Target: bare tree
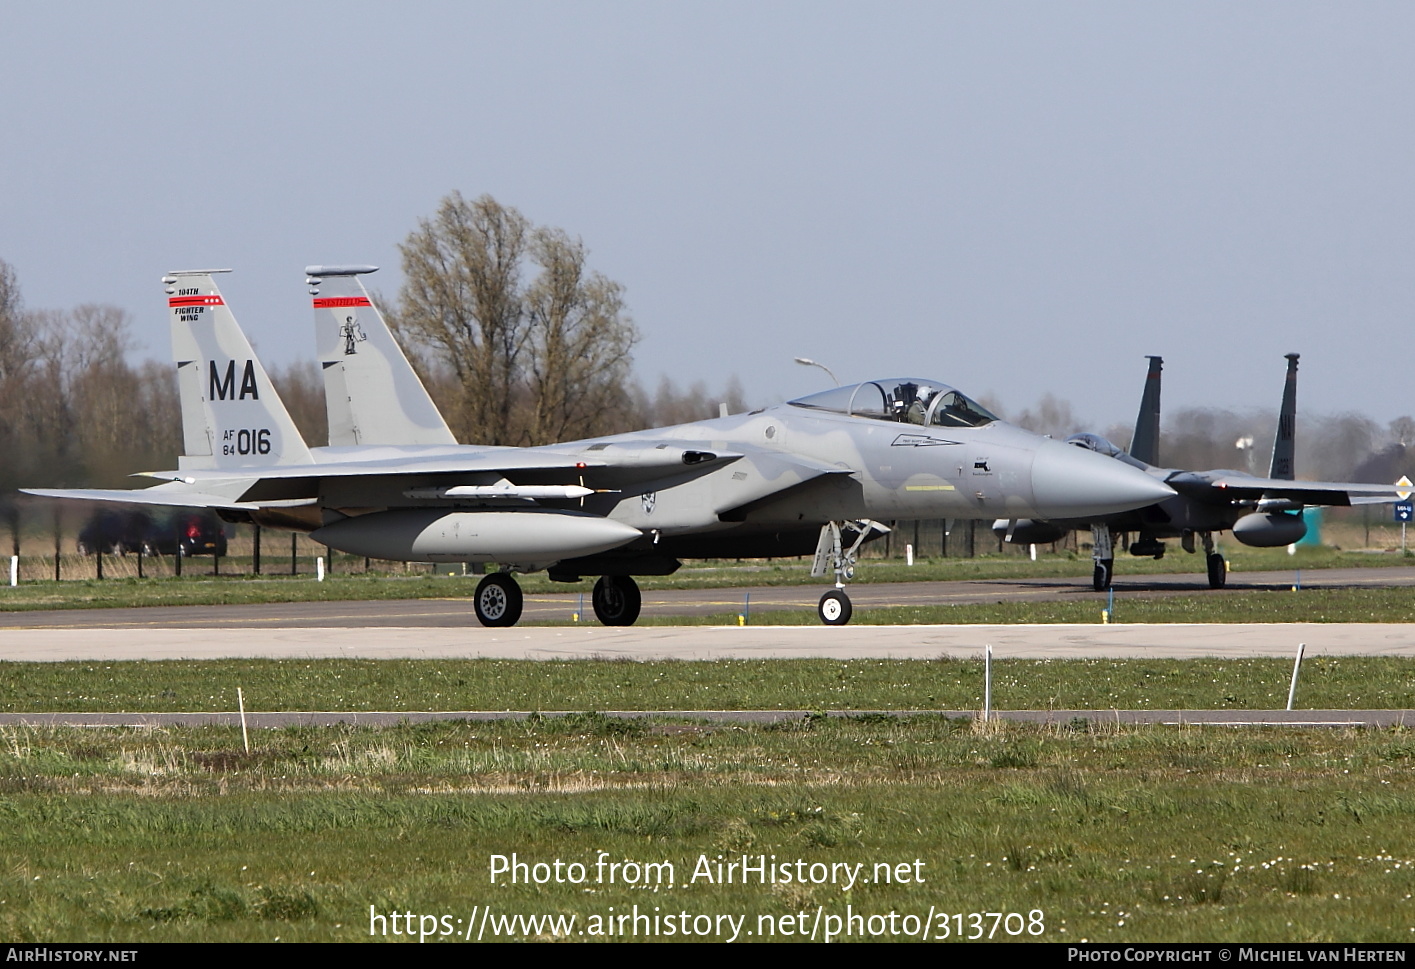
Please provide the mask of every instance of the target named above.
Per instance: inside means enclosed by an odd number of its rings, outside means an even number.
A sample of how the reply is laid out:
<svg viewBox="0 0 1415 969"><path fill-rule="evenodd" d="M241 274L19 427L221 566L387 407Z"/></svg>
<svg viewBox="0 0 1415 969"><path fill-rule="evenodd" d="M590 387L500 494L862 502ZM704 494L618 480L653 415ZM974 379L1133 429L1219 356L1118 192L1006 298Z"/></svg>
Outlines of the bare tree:
<svg viewBox="0 0 1415 969"><path fill-rule="evenodd" d="M1407 415L1396 418L1390 422L1388 432L1394 443L1403 448L1415 444L1415 419Z"/></svg>
<svg viewBox="0 0 1415 969"><path fill-rule="evenodd" d="M1299 423L1299 434L1304 434L1308 467L1299 466L1299 471L1317 480L1343 481L1356 480L1352 476L1365 459L1376 451L1381 434L1377 424L1364 415L1349 412L1315 417Z"/></svg>
<svg viewBox="0 0 1415 969"><path fill-rule="evenodd" d="M1271 446L1276 431L1276 412L1264 410L1239 412L1215 408L1182 408L1168 413L1161 437L1159 455L1162 466L1195 470L1230 469L1266 476L1269 469ZM1305 477L1307 471L1299 454L1298 469ZM1299 436L1305 432L1303 426L1299 423Z"/></svg>
<svg viewBox="0 0 1415 969"><path fill-rule="evenodd" d="M628 384L632 348L639 335L625 312L622 286L585 267L586 250L582 242L557 229L541 228L533 234L532 255L542 269L524 296L529 327L526 374L529 386L527 444L547 444L570 437L588 436L620 428L631 419L632 405Z"/></svg>
<svg viewBox="0 0 1415 969"><path fill-rule="evenodd" d="M639 336L625 310L622 286L587 268L585 244L556 228L535 228L522 214L486 195L470 202L455 192L444 198L434 219L421 221L402 246L405 281L397 310L386 315L413 350L435 399L454 403L444 411L460 441L530 446L623 429L633 424L634 402L628 383L632 348Z"/></svg>
<svg viewBox="0 0 1415 969"><path fill-rule="evenodd" d="M528 336L521 289L521 278L531 226L523 215L485 195L470 203L455 191L443 200L433 220L422 220L401 246L405 279L397 312L389 315L392 326L414 344L431 351L436 363L450 369L460 393L457 410L450 421L460 441L516 445L522 436L512 421L524 346Z"/></svg>
<svg viewBox="0 0 1415 969"><path fill-rule="evenodd" d="M34 317L25 312L17 276L8 263L0 260L0 453L5 456L0 462L0 488L13 488L22 483L22 476L27 470L28 449L31 442L26 426L33 409L34 378L36 373L36 330Z"/></svg>
<svg viewBox="0 0 1415 969"><path fill-rule="evenodd" d="M654 393L650 396L641 385L635 384L631 389L635 411L634 416L634 428L657 427L695 422L719 417L721 405L725 404L729 414L739 414L750 410L739 378L734 374L720 391L711 390L703 380L697 380L687 387L679 389L665 373L661 378Z"/></svg>
<svg viewBox="0 0 1415 969"><path fill-rule="evenodd" d="M1058 398L1047 392L1035 406L1022 411L1012 422L1035 433L1051 436L1057 439L1063 439L1075 432L1083 430L1082 423L1074 414L1069 402Z"/></svg>

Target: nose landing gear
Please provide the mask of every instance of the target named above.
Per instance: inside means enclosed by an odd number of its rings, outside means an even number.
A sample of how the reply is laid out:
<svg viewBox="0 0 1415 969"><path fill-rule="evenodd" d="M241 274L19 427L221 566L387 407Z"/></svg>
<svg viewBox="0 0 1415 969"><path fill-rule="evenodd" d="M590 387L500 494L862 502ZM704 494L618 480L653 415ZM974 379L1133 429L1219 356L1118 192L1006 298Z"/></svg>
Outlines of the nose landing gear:
<svg viewBox="0 0 1415 969"><path fill-rule="evenodd" d="M853 607L844 589L845 583L853 577L859 549L868 538L887 533L889 528L870 519L846 522L828 522L822 527L811 573L813 577L821 577L831 570L835 574L836 588L825 593L818 604L818 616L823 623L830 625L845 625L853 615ZM857 537L847 550L843 547L842 528L857 531Z"/></svg>
<svg viewBox="0 0 1415 969"><path fill-rule="evenodd" d="M1111 587L1113 572L1113 549L1111 531L1107 524L1097 524L1092 527L1093 537L1093 589L1098 592L1105 591Z"/></svg>
<svg viewBox="0 0 1415 969"><path fill-rule="evenodd" d="M1217 551L1211 532L1203 532L1202 537L1206 561L1208 582L1211 589L1221 589L1226 585L1227 564L1223 555Z"/></svg>

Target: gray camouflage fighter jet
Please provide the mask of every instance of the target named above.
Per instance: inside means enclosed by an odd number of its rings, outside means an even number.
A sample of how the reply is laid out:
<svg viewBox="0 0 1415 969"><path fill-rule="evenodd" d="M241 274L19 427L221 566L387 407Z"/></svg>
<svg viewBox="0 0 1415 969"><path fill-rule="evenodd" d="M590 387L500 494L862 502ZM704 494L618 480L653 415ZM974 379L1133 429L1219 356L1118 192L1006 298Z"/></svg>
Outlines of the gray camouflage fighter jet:
<svg viewBox="0 0 1415 969"><path fill-rule="evenodd" d="M1278 547L1293 544L1306 536L1306 525L1300 513L1303 506L1334 506L1395 501L1398 486L1341 482L1295 481L1296 386L1299 354L1288 353L1286 378L1268 478L1231 470L1191 471L1158 467L1162 357L1152 355L1129 453L1097 434L1074 434L1066 443L1115 459L1165 482L1178 493L1153 505L1100 518L995 520L994 533L1018 544L1042 544L1057 541L1069 531L1091 528L1093 536L1093 587L1100 592L1110 587L1113 575L1113 535L1122 532L1122 548L1131 534L1136 538L1127 548L1132 556L1162 558L1167 548L1161 539L1178 538L1184 551L1194 553L1196 535L1205 549L1209 587L1222 588L1226 583L1227 563L1215 546L1213 534L1229 530L1240 543L1255 547Z"/></svg>
<svg viewBox="0 0 1415 969"><path fill-rule="evenodd" d="M845 588L863 543L888 531L876 519L1093 519L1148 505L1174 494L1169 486L1133 467L1008 425L953 388L932 379L894 378L840 387L778 406L707 421L535 448L457 446L405 383L406 360L383 341L381 320L370 304L316 305L316 311L358 310L339 322L343 358L371 353L369 365L340 362L346 399L331 402L348 420L330 425L341 445L307 448L207 270L165 276L183 415L185 452L176 471L148 473L167 482L145 490L29 490L50 497L213 508L230 520L301 529L332 549L400 561L494 561L504 569L483 578L472 600L483 625L512 626L521 613L521 593L512 573L547 569L553 581L600 575L591 601L603 624L630 625L640 613L636 575L671 574L685 558L815 555L813 574L836 576L818 607L822 622L843 625L852 614ZM365 397L347 391L381 381L397 393L389 424L366 435ZM326 272L310 284L322 300L365 300L355 272ZM425 429L411 444L381 444L407 419Z"/></svg>

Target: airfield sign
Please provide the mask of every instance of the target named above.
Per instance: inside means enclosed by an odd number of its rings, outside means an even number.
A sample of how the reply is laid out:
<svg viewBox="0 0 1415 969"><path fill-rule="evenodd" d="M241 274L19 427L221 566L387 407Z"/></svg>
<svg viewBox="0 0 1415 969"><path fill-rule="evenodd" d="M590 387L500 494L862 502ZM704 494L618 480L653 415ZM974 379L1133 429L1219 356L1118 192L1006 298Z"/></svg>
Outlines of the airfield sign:
<svg viewBox="0 0 1415 969"><path fill-rule="evenodd" d="M1415 484L1407 476L1403 476L1394 484L1400 489L1397 493L1400 500L1394 506L1394 520L1402 524L1402 555L1406 550L1406 531L1407 525L1415 516L1415 502L1410 501Z"/></svg>

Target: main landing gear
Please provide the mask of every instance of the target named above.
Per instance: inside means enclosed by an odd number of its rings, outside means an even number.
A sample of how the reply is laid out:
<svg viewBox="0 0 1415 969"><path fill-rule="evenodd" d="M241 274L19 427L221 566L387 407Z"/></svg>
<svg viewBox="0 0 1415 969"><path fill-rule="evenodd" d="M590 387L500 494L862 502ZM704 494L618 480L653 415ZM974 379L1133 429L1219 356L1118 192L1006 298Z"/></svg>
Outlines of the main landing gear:
<svg viewBox="0 0 1415 969"><path fill-rule="evenodd" d="M1093 525L1093 589L1098 592L1105 591L1111 587L1113 576L1113 561L1112 538L1109 527L1103 524ZM1200 532L1205 555L1209 588L1224 589L1227 573L1227 564L1225 558L1216 548L1212 532ZM1151 555L1159 559L1163 554L1163 544L1153 539L1142 539L1130 547L1132 554ZM1182 546L1186 552L1195 552L1194 531L1186 531L1181 536Z"/></svg>
<svg viewBox="0 0 1415 969"><path fill-rule="evenodd" d="M592 594L592 605L596 616L605 626L631 626L638 618L641 608L641 592L632 576L620 576L604 575L596 582Z"/></svg>
<svg viewBox="0 0 1415 969"><path fill-rule="evenodd" d="M831 570L835 573L836 587L823 595L818 604L818 616L823 623L830 625L845 625L851 619L853 611L851 602L844 590L845 582L852 578L859 549L866 540L876 534L881 535L890 531L887 527L867 519L847 522L828 522L822 528L811 571L812 577L821 577ZM843 547L842 528L857 531L857 537L847 550Z"/></svg>
<svg viewBox="0 0 1415 969"><path fill-rule="evenodd" d="M477 586L473 599L475 614L482 625L490 627L512 627L520 618L523 607L523 594L518 584L510 573L499 572L486 575Z"/></svg>
<svg viewBox="0 0 1415 969"><path fill-rule="evenodd" d="M515 625L520 619L523 609L523 594L513 575L508 572L497 572L486 575L478 585L473 597L474 610L479 623L489 627L507 627ZM606 576L599 578L592 592L592 604L596 616L605 626L628 626L636 622L641 610L641 595L638 585L631 576Z"/></svg>

